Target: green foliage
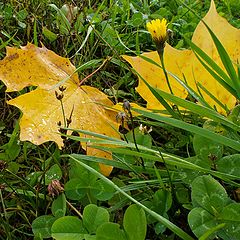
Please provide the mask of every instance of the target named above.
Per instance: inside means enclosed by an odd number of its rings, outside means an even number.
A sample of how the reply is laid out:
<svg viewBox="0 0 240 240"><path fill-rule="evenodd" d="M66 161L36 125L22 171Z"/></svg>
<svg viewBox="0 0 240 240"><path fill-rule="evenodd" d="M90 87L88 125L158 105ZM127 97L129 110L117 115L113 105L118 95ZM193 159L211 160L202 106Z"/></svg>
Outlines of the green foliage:
<svg viewBox="0 0 240 240"><path fill-rule="evenodd" d="M240 204L233 201L228 197L225 189L214 179L210 176L201 176L195 179L192 184L192 196L193 208L190 212L188 216L188 220L191 228L195 235L199 238L205 234L206 238L206 233L210 233L207 239L214 239L217 235L223 239L238 239L239 233L240 232L239 223L240 219L238 213L240 209Z"/></svg>
<svg viewBox="0 0 240 240"><path fill-rule="evenodd" d="M62 173L61 169L58 164L55 164L51 166L49 170L45 173L45 183L46 185L50 184L52 180L60 180L62 177Z"/></svg>
<svg viewBox="0 0 240 240"><path fill-rule="evenodd" d="M52 214L57 218L64 217L66 213L66 198L64 194L60 194L53 202L51 208Z"/></svg>
<svg viewBox="0 0 240 240"><path fill-rule="evenodd" d="M139 240L144 240L146 235L147 228L146 227L146 219L144 210L139 207L140 206L134 205L132 205L126 210L123 221L124 230L126 234L127 238L125 239L134 240L132 239Z"/></svg>
<svg viewBox="0 0 240 240"><path fill-rule="evenodd" d="M216 238L238 240L240 235L239 200L240 155L239 150L240 105L232 109L226 109L227 117L218 113L206 103L199 93L190 91L186 83L175 76L177 81L181 82L189 90L189 94L201 104L196 104L148 86L158 99L164 99L186 110L178 112L173 110L170 114L136 110L144 116L126 120L126 125L130 131L122 135L123 141L96 134L91 134L97 138L82 139L77 136L69 136L65 148L59 150L54 143L46 143L40 146L36 146L28 142L19 142L18 111L7 105L6 101L16 94L5 93L5 86L0 81L0 195L3 239L40 239L51 238L58 239L115 240L171 239L175 238L190 239L193 233L199 240ZM139 103L145 103L134 90L137 84L136 79L123 62L119 55L133 51L140 52L155 48L150 36L145 30L146 20L166 17L175 35L170 44L180 49L189 45L205 67L232 95L239 99L239 73L212 32L211 33L226 70L222 70L196 46L188 41L199 21L196 15L178 1L84 1L76 6L59 0L14 1L0 2L0 58L5 56L4 48L9 45L14 46L25 45L28 41L38 45L42 44L61 55L69 58L77 67L81 79L92 73L101 60L109 56L113 56L99 73L94 74L88 84L95 86L107 93L116 102L126 98ZM218 11L223 15L236 27L240 27L238 0L218 2ZM86 156L79 144L89 140L98 148L113 152L113 160ZM210 1L190 1L186 4L202 17L208 8ZM99 172L98 162L116 167L109 179L104 178ZM60 185L64 190L49 195L47 188L53 180L58 180ZM147 126L145 130L139 130L140 121ZM32 87L21 90L25 92L31 91ZM154 130L149 133L151 125ZM92 133L83 132L86 136ZM144 166L140 164L143 159Z"/></svg>
<svg viewBox="0 0 240 240"><path fill-rule="evenodd" d="M144 240L146 235L146 219L144 211L136 205L132 205L127 208L127 209L125 213L123 221L123 225L124 229L120 229L120 228L119 224L113 223L106 223L100 226L97 230L96 239L99 240L106 240L110 239L123 240L130 240L134 239L139 240Z"/></svg>
<svg viewBox="0 0 240 240"><path fill-rule="evenodd" d="M100 208L95 205L89 205L85 207L83 213L83 224L85 228L86 228L89 234L94 234L96 233L96 229L102 224L106 222L109 222L109 214L106 209Z"/></svg>
<svg viewBox="0 0 240 240"><path fill-rule="evenodd" d="M59 240L64 239L68 240L72 239L75 240L80 239L84 239L85 237L84 235L86 232L83 226L82 221L77 218L77 217L70 216L66 216L61 218L60 218L55 221L51 228L51 236L55 239Z"/></svg>
<svg viewBox="0 0 240 240"><path fill-rule="evenodd" d="M62 207L62 200L64 195L60 195L58 199L54 201L52 206L53 214L59 216L53 217L49 215L41 216L34 220L32 224L32 227L35 237L48 238L51 236L56 240L67 239L113 239L113 237L116 239L122 239L126 240L129 239L144 240L146 235L146 231L147 227L145 214L143 210L134 204L128 207L125 213L123 220L123 226L124 230L121 230L119 224L109 222L109 214L107 210L101 207L91 204L87 205L84 209L82 217L82 220L72 216L61 216Z"/></svg>
<svg viewBox="0 0 240 240"><path fill-rule="evenodd" d="M97 240L108 240L112 239L121 240L125 240L126 238L124 231L121 228L120 230L120 225L115 223L109 223L111 222L103 224L97 229Z"/></svg>
<svg viewBox="0 0 240 240"><path fill-rule="evenodd" d="M105 184L102 180L97 178L93 175L77 164L73 162L71 162L70 177L70 179L65 185L66 196L70 199L73 200L78 200L82 199L86 196L90 201L90 199L94 202L97 200L104 201L108 200L112 198L115 192L115 190L111 187L110 186Z"/></svg>
<svg viewBox="0 0 240 240"><path fill-rule="evenodd" d="M42 238L47 238L51 237L51 228L54 222L57 218L56 218L52 216L46 215L42 215L33 221L32 226L32 230L34 234L35 235Z"/></svg>

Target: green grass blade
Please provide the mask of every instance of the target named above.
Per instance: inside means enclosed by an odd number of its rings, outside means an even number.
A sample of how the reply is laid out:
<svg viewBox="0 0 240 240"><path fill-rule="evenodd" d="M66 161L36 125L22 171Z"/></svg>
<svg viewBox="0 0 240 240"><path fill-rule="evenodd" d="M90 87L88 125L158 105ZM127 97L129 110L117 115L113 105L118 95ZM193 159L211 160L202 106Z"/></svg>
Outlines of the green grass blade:
<svg viewBox="0 0 240 240"><path fill-rule="evenodd" d="M165 99L172 102L177 105L182 107L202 116L207 117L213 120L231 128L237 131L240 131L240 126L237 125L230 121L226 118L217 112L211 109L204 106L198 105L194 103L183 99L169 93L163 91L159 89L155 88L150 85L149 86L150 90L153 91L150 89L154 89L156 94L159 95L160 95Z"/></svg>
<svg viewBox="0 0 240 240"><path fill-rule="evenodd" d="M205 232L199 239L200 240L208 240L211 235L214 235L212 234L218 231L224 227L225 227L226 223L222 223L220 224L216 225L218 226L213 227Z"/></svg>
<svg viewBox="0 0 240 240"><path fill-rule="evenodd" d="M231 180L237 180L240 178L237 176L212 170L205 168L201 167L184 159L165 153L161 152L163 153L161 153L164 158L165 163L171 166L180 168L189 169L194 171L198 171L206 174L210 174L223 180L235 186L240 187L240 184L236 183ZM137 151L133 149L126 149L128 148L121 149L124 151L119 151L119 148L115 148L98 146L93 146L93 148L103 150L107 150L112 152L113 153L118 153L120 152L128 156L135 156L137 155ZM130 170L130 171L134 169L135 172L142 173L154 174L156 172L151 168L144 168L137 166L136 166L129 164L130 168L127 169L126 166L124 168L124 159L120 162L123 164L121 168L123 169ZM92 161L105 164L106 165L115 166L110 163L108 159L100 158L89 156L81 155L80 159L85 159L88 161ZM159 162L163 162L162 158L156 150L155 155L146 154L153 160ZM160 170L161 174L164 170ZM171 172L175 172L172 169Z"/></svg>
<svg viewBox="0 0 240 240"><path fill-rule="evenodd" d="M198 134L214 141L230 147L238 151L239 151L240 147L240 142L230 139L221 135L219 135L206 129L201 128L191 124L186 123L177 119L170 118L168 117L162 116L159 114L151 113L153 112L133 108L133 110L141 114L146 117L153 119L157 121L164 122L172 126L180 128L193 133Z"/></svg>
<svg viewBox="0 0 240 240"><path fill-rule="evenodd" d="M196 56L201 63L205 68L219 83L229 92L234 96L235 96L237 99L238 95L235 89L228 84L223 78L221 75L219 75L210 67L199 57L201 56L198 56L196 52L194 52Z"/></svg>
<svg viewBox="0 0 240 240"><path fill-rule="evenodd" d="M52 90L57 88L62 85L67 81L76 73L80 71L84 71L84 70L89 68L91 67L95 67L99 64L98 63L102 61L102 59L94 59L92 60L91 60L83 64L77 68L76 69L73 73L57 83L57 84L50 88L49 90Z"/></svg>
<svg viewBox="0 0 240 240"><path fill-rule="evenodd" d="M38 46L38 40L37 25L37 21L35 17L34 19L34 28L33 26L34 33L33 31L34 45L37 46Z"/></svg>
<svg viewBox="0 0 240 240"><path fill-rule="evenodd" d="M50 8L51 7L58 12L59 16L60 15L63 22L65 26L69 33L70 33L71 29L71 25L67 18L64 14L62 10L58 8L55 4L49 4Z"/></svg>
<svg viewBox="0 0 240 240"><path fill-rule="evenodd" d="M195 53L197 55L207 63L219 76L223 76L222 77L227 83L233 87L232 82L228 75L224 72L222 68L218 66L216 62L210 57L200 48L194 43L191 41L187 39L186 40L188 44L189 44L191 48Z"/></svg>
<svg viewBox="0 0 240 240"><path fill-rule="evenodd" d="M204 24L207 28L213 40L218 52L222 62L232 81L236 91L238 95L239 100L240 98L240 82L238 77L231 60L227 52L223 46L222 44L214 33L208 26L205 22Z"/></svg>
<svg viewBox="0 0 240 240"><path fill-rule="evenodd" d="M180 117L172 108L160 95L156 96L155 93L154 88L153 91L151 90L153 94L158 100L165 108L168 112L171 115L175 118L179 119ZM133 72L139 76L144 82L147 86L149 85L146 80L144 80L142 76L137 72L133 69Z"/></svg>
<svg viewBox="0 0 240 240"><path fill-rule="evenodd" d="M200 88L212 99L221 107L224 109L227 114L231 111L227 108L227 106L225 105L220 101L212 94L211 95L211 91L210 93L202 84L198 82L197 84L199 88Z"/></svg>
<svg viewBox="0 0 240 240"><path fill-rule="evenodd" d="M196 12L191 9L187 4L180 0L179 0L181 4L187 8L190 11L198 18L199 18L206 27L210 34L216 47L222 62L229 76L219 67L218 66L211 58L200 49L192 42L187 39L186 40L189 44L197 47L196 49L201 53L199 54L206 54L203 58L208 64L210 66L229 84L230 84L233 89L235 90L236 94L235 96L240 97L240 79L236 72L234 68L231 60L228 54L223 46L217 37L209 27Z"/></svg>
<svg viewBox="0 0 240 240"><path fill-rule="evenodd" d="M170 75L179 83L186 89L188 93L204 106L209 107L207 108L211 108L211 107L204 99L201 95L200 95L189 86L186 84L179 78L174 74L170 72L167 71L169 75Z"/></svg>

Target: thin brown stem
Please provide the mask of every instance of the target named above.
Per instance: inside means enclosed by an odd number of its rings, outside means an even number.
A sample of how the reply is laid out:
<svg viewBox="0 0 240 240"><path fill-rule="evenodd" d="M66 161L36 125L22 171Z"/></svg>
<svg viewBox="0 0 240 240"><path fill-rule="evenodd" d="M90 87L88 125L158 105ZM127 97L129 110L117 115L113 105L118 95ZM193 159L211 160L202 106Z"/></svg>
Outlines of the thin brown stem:
<svg viewBox="0 0 240 240"><path fill-rule="evenodd" d="M108 60L109 62L109 58L108 58L106 59L105 59L101 65L95 70L93 72L83 79L82 79L78 85L79 87L87 80L91 77L103 67Z"/></svg>

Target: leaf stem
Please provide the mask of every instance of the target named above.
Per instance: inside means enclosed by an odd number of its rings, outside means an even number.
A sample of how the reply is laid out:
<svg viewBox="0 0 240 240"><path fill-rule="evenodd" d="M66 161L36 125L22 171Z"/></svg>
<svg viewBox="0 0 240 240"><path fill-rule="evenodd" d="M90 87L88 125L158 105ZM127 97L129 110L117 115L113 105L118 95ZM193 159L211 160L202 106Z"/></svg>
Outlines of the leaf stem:
<svg viewBox="0 0 240 240"><path fill-rule="evenodd" d="M91 77L103 67L108 60L109 62L109 58L106 58L100 66L90 74L80 81L79 85L77 86L80 86L87 80Z"/></svg>
<svg viewBox="0 0 240 240"><path fill-rule="evenodd" d="M140 152L139 149L137 145L135 133L134 129L134 125L132 113L130 109L128 109L128 114L129 112L132 128L132 132L134 144L136 148L137 151ZM144 161L142 157L140 155L141 164L144 169L145 165L144 167Z"/></svg>
<svg viewBox="0 0 240 240"><path fill-rule="evenodd" d="M163 53L165 52L161 51L157 50L159 51L157 51L161 62L163 72L167 82L168 87L170 91L170 93L174 95L170 84L167 72L165 67L164 60L164 55Z"/></svg>
<svg viewBox="0 0 240 240"><path fill-rule="evenodd" d="M60 100L61 108L63 116L64 126L65 128L69 127L67 125L65 114L63 103L61 98Z"/></svg>
<svg viewBox="0 0 240 240"><path fill-rule="evenodd" d="M168 74L165 67L164 60L164 49L159 49L161 50L157 50L160 60L162 67L163 72L166 79L169 90L172 95L174 95L168 76ZM181 113L177 105L175 105L176 107L176 109L181 119L183 120L182 117Z"/></svg>
<svg viewBox="0 0 240 240"><path fill-rule="evenodd" d="M83 217L81 213L68 201L66 200L67 205L68 204L70 208L74 210L81 219L83 219Z"/></svg>

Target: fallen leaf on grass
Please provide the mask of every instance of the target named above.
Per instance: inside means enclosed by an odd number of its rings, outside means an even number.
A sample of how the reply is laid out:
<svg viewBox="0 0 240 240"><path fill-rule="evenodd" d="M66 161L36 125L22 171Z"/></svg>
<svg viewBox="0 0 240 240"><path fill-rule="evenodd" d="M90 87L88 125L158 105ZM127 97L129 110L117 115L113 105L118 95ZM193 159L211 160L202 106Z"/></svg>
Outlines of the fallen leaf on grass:
<svg viewBox="0 0 240 240"><path fill-rule="evenodd" d="M60 120L63 126L64 120L60 102L55 95L55 90L60 93L58 89L54 89L54 86L64 79L70 78L63 84L66 89L64 92L63 103L65 117L69 118L73 110L70 127L76 129L86 130L114 137L119 138L118 130L118 125L116 121L116 112L109 110L103 106L112 107L113 104L104 93L95 88L88 86L79 86L79 81L77 73L75 73L75 68L68 59L61 57L44 47L40 48L30 44L20 49L8 47L6 57L0 61L0 79L4 82L7 87L7 92L14 91L19 91L28 86L34 86L38 87L34 90L8 101L9 104L18 107L23 113L20 123L20 140L25 141L29 141L38 145L48 141L55 141L60 147L63 146L63 141L58 131L59 129L57 124ZM91 153L97 156L111 158L111 154L97 150L93 150L88 146L87 154ZM113 167L105 166L100 166L102 173L109 175Z"/></svg>
<svg viewBox="0 0 240 240"><path fill-rule="evenodd" d="M194 53L190 50L178 50L166 44L164 55L165 66L168 71L176 75L182 80L186 79L187 83L195 90L197 91L195 80L199 82L221 102L226 105L231 109L233 108L237 100L209 74L197 59ZM203 19L219 39L225 48L233 62L236 63L240 58L240 30L233 27L222 17L217 12L214 2L212 0L210 10ZM124 55L123 58L128 61L137 72L149 83L153 86L167 92L169 91L165 77L161 68L147 61L140 57L133 57ZM221 61L211 37L204 24L200 22L194 32L192 41L213 59L219 66L223 68ZM139 77L139 84L136 89L139 93L147 102L147 107L150 109L161 109L165 108L161 105L141 79ZM173 77L169 76L170 83L174 94L179 97L183 98L187 98L187 92ZM143 53L143 56L151 59L161 66L158 54L155 50L154 52ZM202 91L203 96L208 103L212 106L217 105L206 93ZM220 106L216 108L221 112L222 110Z"/></svg>

